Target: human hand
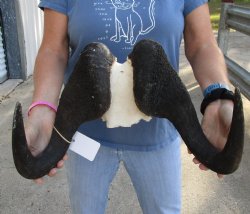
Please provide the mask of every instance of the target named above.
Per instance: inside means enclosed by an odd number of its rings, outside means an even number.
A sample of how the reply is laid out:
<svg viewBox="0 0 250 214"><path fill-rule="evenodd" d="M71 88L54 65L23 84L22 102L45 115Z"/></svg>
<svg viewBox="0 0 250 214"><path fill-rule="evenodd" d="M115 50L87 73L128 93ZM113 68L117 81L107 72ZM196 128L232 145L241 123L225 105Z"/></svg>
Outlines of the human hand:
<svg viewBox="0 0 250 214"><path fill-rule="evenodd" d="M227 141L228 135L230 130L232 119L234 103L230 100L216 100L208 105L206 109L203 117L201 126L202 126L203 131L210 143L220 151L223 150L224 147ZM209 170L206 166L201 163L194 156L193 161L193 162L198 165L201 170ZM224 176L220 174L219 174L217 174L220 179ZM188 152L191 154L190 150Z"/></svg>
<svg viewBox="0 0 250 214"><path fill-rule="evenodd" d="M49 143L49 142L52 132L54 124L55 116L55 112L45 106L38 106L32 110L25 124L25 131L28 145L29 149L33 156L37 156L42 153ZM67 160L67 155L65 155L62 160L61 160L57 163L57 167L50 170L50 171L47 176L53 177L56 173L58 168L62 168L64 164L64 161ZM45 181L44 180L43 178L39 178L34 180L37 184L41 184Z"/></svg>

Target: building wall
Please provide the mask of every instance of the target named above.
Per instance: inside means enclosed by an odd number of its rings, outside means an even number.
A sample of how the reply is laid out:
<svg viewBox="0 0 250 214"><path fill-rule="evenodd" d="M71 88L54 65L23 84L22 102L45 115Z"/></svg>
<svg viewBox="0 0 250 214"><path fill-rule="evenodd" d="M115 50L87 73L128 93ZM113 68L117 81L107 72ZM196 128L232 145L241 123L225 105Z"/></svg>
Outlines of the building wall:
<svg viewBox="0 0 250 214"><path fill-rule="evenodd" d="M26 57L26 77L32 75L34 67L35 59L38 50L41 42L43 31L43 13L38 7L39 0L19 0L19 3L22 21L24 36L25 51Z"/></svg>
<svg viewBox="0 0 250 214"><path fill-rule="evenodd" d="M6 47L5 46L5 42L3 32L3 27L2 16L1 7L0 10L0 84L2 83L8 78L7 65L6 58L7 60L6 54L6 50L5 52Z"/></svg>
<svg viewBox="0 0 250 214"><path fill-rule="evenodd" d="M6 68L7 66L7 78L16 79L25 78L26 66L26 61L24 52L23 33L22 23L20 20L20 13L18 1L14 0L0 0L0 8L2 13L1 20L2 33L3 41L2 39L4 49Z"/></svg>
<svg viewBox="0 0 250 214"><path fill-rule="evenodd" d="M7 70L7 76L5 71L1 70L1 77L0 82L3 82L6 78L13 79L25 79L33 73L34 64L38 49L40 45L43 32L43 14L41 10L37 7L39 0L0 0L1 19L2 41L1 50L4 54L5 62ZM3 64L3 56L0 63Z"/></svg>

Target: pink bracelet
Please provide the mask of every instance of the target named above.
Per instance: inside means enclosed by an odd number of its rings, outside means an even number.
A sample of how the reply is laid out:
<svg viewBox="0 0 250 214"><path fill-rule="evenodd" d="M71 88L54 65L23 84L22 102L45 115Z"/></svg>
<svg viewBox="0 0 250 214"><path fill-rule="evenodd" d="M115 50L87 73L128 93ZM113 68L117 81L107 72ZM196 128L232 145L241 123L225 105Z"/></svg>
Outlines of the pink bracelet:
<svg viewBox="0 0 250 214"><path fill-rule="evenodd" d="M32 103L28 110L28 117L30 113L30 112L33 108L37 106L42 105L49 107L51 109L55 112L57 112L57 107L50 103L46 101L37 101L33 103Z"/></svg>

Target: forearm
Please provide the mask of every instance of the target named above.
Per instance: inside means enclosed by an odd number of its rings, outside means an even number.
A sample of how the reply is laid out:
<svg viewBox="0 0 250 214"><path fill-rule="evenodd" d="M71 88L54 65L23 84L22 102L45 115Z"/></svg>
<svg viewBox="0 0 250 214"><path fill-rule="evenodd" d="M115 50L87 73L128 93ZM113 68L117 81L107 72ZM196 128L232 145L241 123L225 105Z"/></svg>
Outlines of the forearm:
<svg viewBox="0 0 250 214"><path fill-rule="evenodd" d="M228 85L229 83L225 61L222 53L215 42L208 42L207 44L203 44L198 47L195 51L192 56L193 57L189 57L189 61L192 67L195 77L197 80L202 89L203 90L210 85L214 83L222 83Z"/></svg>
<svg viewBox="0 0 250 214"><path fill-rule="evenodd" d="M188 59L193 69L195 77L203 90L211 84L216 83L230 84L227 75L227 71L223 55L218 46L211 28L210 18L208 6L207 4L204 4L186 17L185 22L184 38L185 42L185 52Z"/></svg>
<svg viewBox="0 0 250 214"><path fill-rule="evenodd" d="M34 71L34 89L33 102L40 100L46 101L57 105L63 81L64 74L65 70L68 60L68 56L69 44L67 31L68 27L68 21L65 15L49 9L44 9L44 34L41 46L38 53L36 60Z"/></svg>
<svg viewBox="0 0 250 214"><path fill-rule="evenodd" d="M34 76L34 87L33 102L36 101L41 100L49 102L55 104L53 105L57 105L63 81L64 73L66 67L67 61L67 52L65 51L62 53L58 53L48 48L41 48L37 56L35 67Z"/></svg>

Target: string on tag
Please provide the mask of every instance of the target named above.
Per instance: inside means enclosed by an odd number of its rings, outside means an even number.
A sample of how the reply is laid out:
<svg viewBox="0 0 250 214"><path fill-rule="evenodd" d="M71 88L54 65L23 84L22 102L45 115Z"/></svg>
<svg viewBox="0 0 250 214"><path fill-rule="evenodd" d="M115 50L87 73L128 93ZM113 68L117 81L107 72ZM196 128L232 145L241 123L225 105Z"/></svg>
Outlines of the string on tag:
<svg viewBox="0 0 250 214"><path fill-rule="evenodd" d="M70 144L71 142L66 139L56 128L55 125L53 128L64 141Z"/></svg>

